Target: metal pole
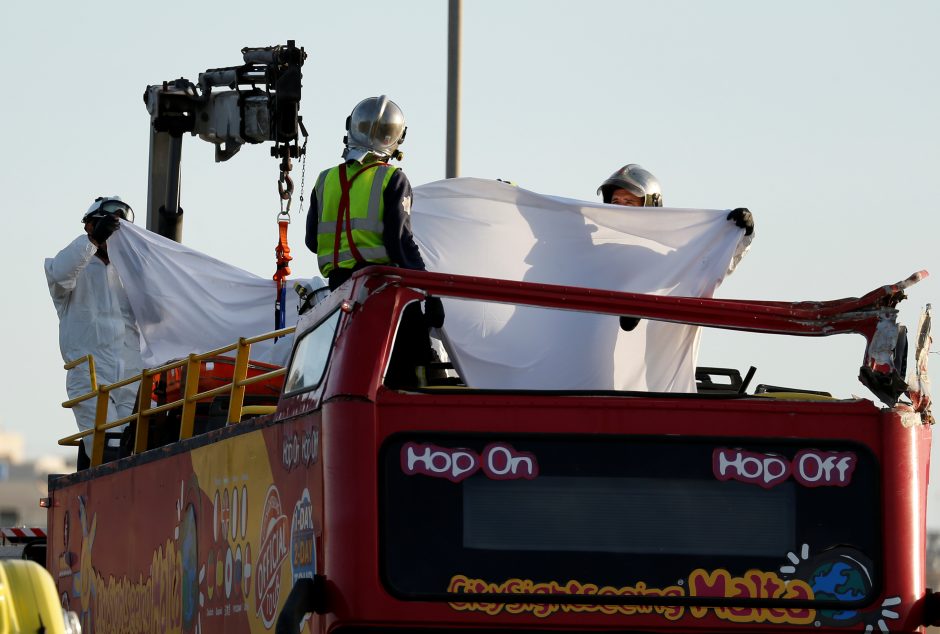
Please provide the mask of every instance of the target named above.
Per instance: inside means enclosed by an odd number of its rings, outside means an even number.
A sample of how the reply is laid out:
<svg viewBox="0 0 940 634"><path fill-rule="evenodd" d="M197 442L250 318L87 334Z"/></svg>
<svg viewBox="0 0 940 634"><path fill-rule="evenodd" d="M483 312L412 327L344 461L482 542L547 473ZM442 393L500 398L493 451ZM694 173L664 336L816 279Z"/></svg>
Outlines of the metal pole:
<svg viewBox="0 0 940 634"><path fill-rule="evenodd" d="M147 221L146 228L153 232L159 232L159 209L164 206L166 191L170 134L163 132L156 132L151 124L150 129L150 147L148 177L148 192Z"/></svg>
<svg viewBox="0 0 940 634"><path fill-rule="evenodd" d="M459 114L460 92L460 74L461 0L449 0L448 21L448 63L446 156L445 178L454 178L458 176L459 170Z"/></svg>
<svg viewBox="0 0 940 634"><path fill-rule="evenodd" d="M147 229L178 242L182 242L182 230L181 213L179 209L180 191L180 174L182 143L182 136L173 136L165 132L156 132L151 125L148 189Z"/></svg>
<svg viewBox="0 0 940 634"><path fill-rule="evenodd" d="M159 211L159 234L182 243L182 226L181 219L182 211L179 206L180 196L180 176L181 164L182 136L170 135L168 147L168 160L164 206Z"/></svg>

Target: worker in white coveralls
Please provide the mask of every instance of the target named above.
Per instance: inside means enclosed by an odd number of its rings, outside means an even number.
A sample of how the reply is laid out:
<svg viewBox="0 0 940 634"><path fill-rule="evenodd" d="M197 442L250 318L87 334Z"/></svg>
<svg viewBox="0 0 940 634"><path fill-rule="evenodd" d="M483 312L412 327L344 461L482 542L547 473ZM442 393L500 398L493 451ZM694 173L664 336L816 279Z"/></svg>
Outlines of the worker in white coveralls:
<svg viewBox="0 0 940 634"><path fill-rule="evenodd" d="M44 266L51 296L59 318L59 340L62 357L66 362L93 354L98 385L113 383L141 372L140 333L123 285L108 257L107 240L120 226L119 218L133 223L134 214L130 206L117 196L96 198L82 218L85 233L74 240L54 257L45 259ZM132 384L110 392L108 421L131 415L136 401L136 386ZM86 363L68 371L66 385L69 399L90 392L90 373ZM92 398L76 405L73 410L79 429L83 431L94 427L96 399ZM85 436L79 450L78 469L89 467L93 437ZM108 431L118 434L121 428Z"/></svg>
<svg viewBox="0 0 940 634"><path fill-rule="evenodd" d="M662 188L657 178L650 172L637 164L627 164L616 171L601 184L597 191L605 203L633 207L663 207ZM740 250L736 253L728 272L730 273L739 261L750 242L754 229L753 217L747 208L735 208L728 213L727 218L745 231L746 240L742 242ZM622 330L629 331L635 328L639 320L632 317L620 317L620 323Z"/></svg>

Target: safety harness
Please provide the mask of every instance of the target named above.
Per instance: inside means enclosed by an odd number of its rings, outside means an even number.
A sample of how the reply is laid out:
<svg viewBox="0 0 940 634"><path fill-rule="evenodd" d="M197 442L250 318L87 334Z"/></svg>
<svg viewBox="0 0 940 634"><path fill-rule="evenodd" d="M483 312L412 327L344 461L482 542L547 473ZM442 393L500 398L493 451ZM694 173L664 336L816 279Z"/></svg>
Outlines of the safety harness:
<svg viewBox="0 0 940 634"><path fill-rule="evenodd" d="M355 244L352 235L350 204L350 191L353 183L357 178L368 170L382 166L389 166L384 162L374 162L365 166L349 179L347 173L347 165L344 163L339 166L339 175L341 194L334 235L333 262L333 270L339 270L339 257L341 242L341 234L344 230L351 254L358 264L363 264L367 261L361 254Z"/></svg>

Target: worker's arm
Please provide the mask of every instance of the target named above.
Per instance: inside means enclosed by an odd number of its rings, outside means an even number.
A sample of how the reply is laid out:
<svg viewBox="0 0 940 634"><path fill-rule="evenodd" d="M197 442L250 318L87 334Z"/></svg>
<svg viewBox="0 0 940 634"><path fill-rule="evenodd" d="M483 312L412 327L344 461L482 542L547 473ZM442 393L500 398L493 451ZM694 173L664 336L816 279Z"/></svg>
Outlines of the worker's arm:
<svg viewBox="0 0 940 634"><path fill-rule="evenodd" d="M399 169L394 172L384 192L384 216L383 241L390 260L404 268L425 271L426 267L411 230L410 213L413 194L410 183L404 173Z"/></svg>
<svg viewBox="0 0 940 634"><path fill-rule="evenodd" d="M318 202L316 189L314 188L310 195L310 206L307 213L306 224L305 243L308 249L316 255L318 252Z"/></svg>
<svg viewBox="0 0 940 634"><path fill-rule="evenodd" d="M83 234L64 248L54 257L45 259L44 267L51 294L56 303L66 298L75 287L77 278L95 255L98 247L90 241L87 235Z"/></svg>
<svg viewBox="0 0 940 634"><path fill-rule="evenodd" d="M306 223L305 244L310 251L316 255L318 251L319 215L319 199L318 192L322 193L326 177L332 168L321 171L318 177L316 184L312 190L310 196L310 204L307 214Z"/></svg>
<svg viewBox="0 0 940 634"><path fill-rule="evenodd" d="M738 243L734 254L728 268L726 275L730 275L747 252L755 236L755 224L751 212L746 208L736 208L727 214L727 220L734 222L736 226L744 230L745 234Z"/></svg>

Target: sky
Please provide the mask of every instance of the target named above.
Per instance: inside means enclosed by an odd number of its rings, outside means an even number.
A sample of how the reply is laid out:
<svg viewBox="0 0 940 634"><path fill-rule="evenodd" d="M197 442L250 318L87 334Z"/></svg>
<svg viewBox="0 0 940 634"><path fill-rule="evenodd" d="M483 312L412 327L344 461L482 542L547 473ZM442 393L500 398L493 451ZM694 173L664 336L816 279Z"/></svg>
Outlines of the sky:
<svg viewBox="0 0 940 634"><path fill-rule="evenodd" d="M940 299L937 202L940 198L940 85L936 80L940 3L929 1L803 0L775 3L741 0L587 0L549 5L537 0L464 0L463 23L460 176L506 179L540 193L591 200L603 179L625 163L640 163L660 178L666 206L723 209L745 206L754 214L758 231L751 252L717 292L722 299L819 300L856 296L925 268L935 274L909 290L900 318L913 329L924 305ZM55 314L41 264L81 233L80 217L96 195L120 195L146 217L149 117L141 97L147 85L241 63L240 48L296 42L307 50L301 112L310 135L304 188L309 191L318 172L341 157L344 118L360 99L385 93L403 108L409 127L401 165L414 186L445 178L447 1L334 3L286 1L270 5L237 1L165 2L146 10L138 3L52 1L5 6L0 33L6 76L1 88L0 186L5 197L5 247L0 250L6 310L0 311L6 361L0 370L0 428L25 434L27 455L67 452L55 440L75 431L73 416L59 404L66 398ZM187 136L182 165L183 242L258 275L272 275L277 213L277 165L265 146L247 146L229 162L214 164L212 145ZM810 339L718 333L705 332L699 364L757 370L754 382L826 390L838 396L872 396L856 379L865 346L857 335ZM304 210L295 198L291 238L294 275L313 276L316 260L302 245ZM303 168L298 164L293 175L299 189ZM940 527L940 503L930 518Z"/></svg>

